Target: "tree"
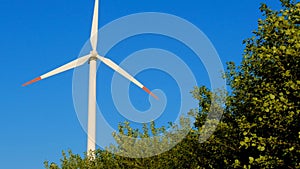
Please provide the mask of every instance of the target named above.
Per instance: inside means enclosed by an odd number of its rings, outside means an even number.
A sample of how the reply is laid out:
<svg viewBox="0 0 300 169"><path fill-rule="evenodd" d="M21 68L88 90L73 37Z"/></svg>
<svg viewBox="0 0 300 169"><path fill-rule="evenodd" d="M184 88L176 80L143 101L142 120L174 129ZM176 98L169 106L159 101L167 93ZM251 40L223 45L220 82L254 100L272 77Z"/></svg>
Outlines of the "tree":
<svg viewBox="0 0 300 169"><path fill-rule="evenodd" d="M234 166L239 167L278 168L300 168L300 163L299 159L300 155L300 131L299 127L300 113L299 107L300 99L299 88L300 90L300 79L299 81L300 69L299 65L300 59L300 3L292 2L285 0L281 0L283 9L279 11L270 10L267 5L262 4L260 9L266 19L258 21L258 30L254 32L255 36L245 41L246 47L243 61L240 66L236 67L233 63L229 64L228 80L233 92L231 97L229 98L228 111L234 115L237 126L240 130L240 144Z"/></svg>

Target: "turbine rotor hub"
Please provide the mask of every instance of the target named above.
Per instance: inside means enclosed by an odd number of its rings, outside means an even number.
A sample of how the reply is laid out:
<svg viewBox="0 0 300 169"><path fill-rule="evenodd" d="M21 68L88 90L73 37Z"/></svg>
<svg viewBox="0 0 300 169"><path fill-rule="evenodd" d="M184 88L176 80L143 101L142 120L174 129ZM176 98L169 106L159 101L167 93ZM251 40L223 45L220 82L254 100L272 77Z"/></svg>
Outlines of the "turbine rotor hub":
<svg viewBox="0 0 300 169"><path fill-rule="evenodd" d="M97 51L94 51L94 50L90 52L91 57L97 57L98 55Z"/></svg>
<svg viewBox="0 0 300 169"><path fill-rule="evenodd" d="M98 54L97 51L91 51L90 53L90 57L89 61L93 60L97 60L98 58L97 59Z"/></svg>

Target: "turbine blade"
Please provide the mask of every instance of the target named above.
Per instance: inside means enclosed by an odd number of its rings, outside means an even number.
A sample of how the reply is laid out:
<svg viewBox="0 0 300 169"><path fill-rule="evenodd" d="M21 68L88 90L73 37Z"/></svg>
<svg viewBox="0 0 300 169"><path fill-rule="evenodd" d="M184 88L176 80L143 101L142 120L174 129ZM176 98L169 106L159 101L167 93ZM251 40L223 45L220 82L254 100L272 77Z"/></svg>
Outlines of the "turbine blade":
<svg viewBox="0 0 300 169"><path fill-rule="evenodd" d="M99 5L99 0L95 0L95 4L94 9L93 18L91 31L90 40L92 47L93 51L96 51L98 38L98 21Z"/></svg>
<svg viewBox="0 0 300 169"><path fill-rule="evenodd" d="M98 56L96 57L108 66L126 78L135 84L139 87L141 88L153 97L158 100L158 97L142 84L128 73L123 69L111 60L109 59L98 55Z"/></svg>
<svg viewBox="0 0 300 169"><path fill-rule="evenodd" d="M49 77L60 73L71 69L79 66L84 64L89 59L90 55L86 55L86 56L81 57L66 64L51 71L36 78L23 84L22 86L26 86L33 83L38 81Z"/></svg>

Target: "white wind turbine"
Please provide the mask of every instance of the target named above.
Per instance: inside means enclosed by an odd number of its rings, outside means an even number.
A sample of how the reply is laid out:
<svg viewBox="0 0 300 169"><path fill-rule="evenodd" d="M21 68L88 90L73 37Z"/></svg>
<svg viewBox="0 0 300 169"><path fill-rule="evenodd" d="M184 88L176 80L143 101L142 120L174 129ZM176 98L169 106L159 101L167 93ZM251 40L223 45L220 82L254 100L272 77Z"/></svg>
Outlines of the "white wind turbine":
<svg viewBox="0 0 300 169"><path fill-rule="evenodd" d="M89 61L89 83L88 106L88 126L87 147L87 152L96 150L95 139L96 141L96 73L97 69L96 67L98 59L108 66L119 73L155 98L158 99L158 97L154 94L141 83L124 70L111 60L102 56L97 53L98 31L98 22L99 4L99 0L95 0L95 4L94 9L92 25L90 38L90 42L92 47L92 51L88 55L81 57L66 64L53 70L34 79L22 85L25 86L38 81L60 73L77 67L82 65L88 61Z"/></svg>

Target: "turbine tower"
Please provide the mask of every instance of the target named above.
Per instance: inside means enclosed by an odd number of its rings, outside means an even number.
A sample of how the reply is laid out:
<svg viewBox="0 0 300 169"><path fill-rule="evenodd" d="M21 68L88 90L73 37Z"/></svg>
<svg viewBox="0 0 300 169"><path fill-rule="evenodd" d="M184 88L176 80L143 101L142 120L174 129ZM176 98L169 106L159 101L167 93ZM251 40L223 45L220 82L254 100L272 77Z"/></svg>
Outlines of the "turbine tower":
<svg viewBox="0 0 300 169"><path fill-rule="evenodd" d="M88 129L87 138L87 153L91 151L95 151L96 147L96 81L97 61L99 60L132 82L156 99L159 98L154 94L147 88L123 69L111 60L99 55L97 51L98 33L98 24L99 4L99 0L95 0L95 4L94 8L92 24L90 38L90 42L92 47L92 51L87 55L83 56L64 65L55 69L36 78L23 84L25 86L46 78L77 67L82 65L87 62L89 62L89 82L88 105L88 125L87 131Z"/></svg>

